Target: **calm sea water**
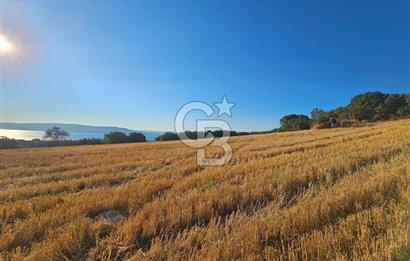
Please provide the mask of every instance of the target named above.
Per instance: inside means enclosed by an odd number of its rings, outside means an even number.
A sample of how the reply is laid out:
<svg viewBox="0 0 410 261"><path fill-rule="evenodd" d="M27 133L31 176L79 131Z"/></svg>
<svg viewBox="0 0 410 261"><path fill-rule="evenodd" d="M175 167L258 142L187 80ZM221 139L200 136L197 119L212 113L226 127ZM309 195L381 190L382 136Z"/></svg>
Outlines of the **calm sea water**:
<svg viewBox="0 0 410 261"><path fill-rule="evenodd" d="M22 130L0 129L0 136L4 136L10 138L27 140L38 139L42 139L44 134L44 132L42 131ZM104 133L99 133L83 132L85 133L77 132L71 132L69 137L67 138L69 139L76 140L84 138L102 138L104 137Z"/></svg>

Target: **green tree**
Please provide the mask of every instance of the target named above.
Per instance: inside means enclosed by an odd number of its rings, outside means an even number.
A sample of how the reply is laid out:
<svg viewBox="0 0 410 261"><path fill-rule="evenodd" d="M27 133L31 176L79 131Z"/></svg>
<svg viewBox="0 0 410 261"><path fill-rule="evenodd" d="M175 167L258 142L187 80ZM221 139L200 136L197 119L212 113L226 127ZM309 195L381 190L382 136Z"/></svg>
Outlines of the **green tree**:
<svg viewBox="0 0 410 261"><path fill-rule="evenodd" d="M406 106L410 107L410 94L404 94L404 98L406 103Z"/></svg>
<svg viewBox="0 0 410 261"><path fill-rule="evenodd" d="M375 108L375 113L373 119L376 120L384 120L396 118L400 117L403 112L403 107L406 107L406 103L405 96L401 94L386 94L385 97L384 101Z"/></svg>
<svg viewBox="0 0 410 261"><path fill-rule="evenodd" d="M112 144L119 143L124 143L128 142L128 136L121 132L115 131L104 135L104 140L108 143L114 143Z"/></svg>
<svg viewBox="0 0 410 261"><path fill-rule="evenodd" d="M384 105L386 104L379 104L374 110L374 115L372 119L373 120L384 120L388 119L390 114L388 108Z"/></svg>
<svg viewBox="0 0 410 261"><path fill-rule="evenodd" d="M312 122L315 123L323 125L328 125L329 121L329 120L331 117L330 113L325 111L321 109L316 108L312 110L311 115Z"/></svg>
<svg viewBox="0 0 410 261"><path fill-rule="evenodd" d="M159 141L165 141L174 140L178 140L179 138L177 134L172 132L165 132L165 133L159 136L154 140Z"/></svg>
<svg viewBox="0 0 410 261"><path fill-rule="evenodd" d="M64 140L70 135L68 131L63 130L60 128L56 126L53 127L45 131L45 135L42 137L45 139L50 139L54 141L59 141Z"/></svg>
<svg viewBox="0 0 410 261"><path fill-rule="evenodd" d="M350 117L350 112L347 107L337 107L337 108L331 111L330 113L332 116L333 117L340 120L345 119L349 119Z"/></svg>
<svg viewBox="0 0 410 261"><path fill-rule="evenodd" d="M403 96L404 104L399 109L398 107L397 113L398 117L402 117L400 118L406 117L410 117L410 94L405 94L401 96Z"/></svg>
<svg viewBox="0 0 410 261"><path fill-rule="evenodd" d="M309 117L305 115L300 115L292 114L282 117L280 120L281 127L280 128L281 130L286 131L301 130L310 129L311 124L310 121Z"/></svg>
<svg viewBox="0 0 410 261"><path fill-rule="evenodd" d="M351 113L352 119L363 120L369 120L369 121L373 120L376 112L376 108L381 104L383 104L385 97L384 93L378 92L368 92L363 94L358 95L352 98L348 108Z"/></svg>
<svg viewBox="0 0 410 261"><path fill-rule="evenodd" d="M141 133L133 132L128 135L128 141L131 142L145 142L146 140L146 136Z"/></svg>

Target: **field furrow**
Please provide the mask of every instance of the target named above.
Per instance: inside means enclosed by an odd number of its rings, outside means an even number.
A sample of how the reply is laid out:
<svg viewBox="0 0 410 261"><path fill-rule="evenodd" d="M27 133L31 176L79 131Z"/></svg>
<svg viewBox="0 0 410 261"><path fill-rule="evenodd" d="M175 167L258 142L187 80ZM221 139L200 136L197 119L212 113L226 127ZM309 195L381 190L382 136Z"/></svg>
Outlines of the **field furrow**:
<svg viewBox="0 0 410 261"><path fill-rule="evenodd" d="M196 151L178 142L159 142L151 143L6 150L0 151L0 251L4 259L53 260L120 260L127 258L134 260L218 260L237 259L260 260L312 260L335 259L343 260L376 258L388 259L407 251L407 234L410 222L409 184L410 180L410 120L404 120L369 125L359 128L317 130L232 137L230 142L234 150L232 162L224 166L197 166ZM112 221L101 216L110 211L117 214L118 219ZM207 155L217 156L222 154L217 148L207 148Z"/></svg>

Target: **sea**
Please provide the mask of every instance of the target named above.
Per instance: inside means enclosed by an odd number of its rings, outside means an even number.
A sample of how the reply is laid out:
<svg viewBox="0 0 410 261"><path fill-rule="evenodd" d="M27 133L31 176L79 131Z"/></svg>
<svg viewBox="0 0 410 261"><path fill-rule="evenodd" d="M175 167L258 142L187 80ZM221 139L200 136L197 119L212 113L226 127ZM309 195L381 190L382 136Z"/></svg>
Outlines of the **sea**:
<svg viewBox="0 0 410 261"><path fill-rule="evenodd" d="M2 129L0 129L0 136L2 137L6 137L12 139L32 140L33 139L42 139L44 135L44 131L24 130ZM104 137L104 133L94 132L70 132L70 136L66 139L77 140L85 138L102 138Z"/></svg>

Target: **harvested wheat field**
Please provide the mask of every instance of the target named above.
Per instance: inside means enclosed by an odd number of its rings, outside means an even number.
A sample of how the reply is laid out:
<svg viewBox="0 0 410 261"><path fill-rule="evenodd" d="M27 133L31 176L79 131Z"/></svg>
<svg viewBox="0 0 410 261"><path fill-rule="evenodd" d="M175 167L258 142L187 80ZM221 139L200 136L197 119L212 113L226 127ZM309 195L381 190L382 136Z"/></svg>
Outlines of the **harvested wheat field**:
<svg viewBox="0 0 410 261"><path fill-rule="evenodd" d="M1 234L0 249L3 259L22 260L175 260L357 260L406 260L410 254L409 232L410 130L410 120L402 120L355 128L303 131L236 137L230 139L234 150L233 159L228 165L217 167L201 167L196 164L196 151L178 142L158 142L130 144L6 150L1 150L0 201ZM210 151L217 156L221 151Z"/></svg>

